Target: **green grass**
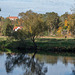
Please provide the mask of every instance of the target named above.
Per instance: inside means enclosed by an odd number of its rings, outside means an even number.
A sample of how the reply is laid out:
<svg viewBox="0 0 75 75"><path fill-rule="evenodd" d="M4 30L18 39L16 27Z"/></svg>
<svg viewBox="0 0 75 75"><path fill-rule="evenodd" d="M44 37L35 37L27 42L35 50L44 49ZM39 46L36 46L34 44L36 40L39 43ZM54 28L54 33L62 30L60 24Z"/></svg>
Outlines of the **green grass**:
<svg viewBox="0 0 75 75"><path fill-rule="evenodd" d="M4 36L0 36L0 41L5 40L8 38Z"/></svg>
<svg viewBox="0 0 75 75"><path fill-rule="evenodd" d="M71 48L75 47L75 40L73 39L52 39L48 38L50 39L44 38L45 39L41 38L38 38L40 39L36 39L36 42L38 46L46 47L44 46L49 47L67 47L65 48L73 47Z"/></svg>
<svg viewBox="0 0 75 75"><path fill-rule="evenodd" d="M71 40L70 38L68 39L54 38L37 38L35 39L39 53L43 52L44 53L51 53L49 52L58 53L65 53L66 51L67 55L69 53L74 53L75 51L75 39L72 38ZM1 51L4 52L2 51L11 52L20 52L18 51L23 52L21 51L25 52L23 51L27 52L25 51L32 52L34 51L34 46L32 41L28 39L24 41L16 41L18 40L11 41L11 39L9 40L4 39L0 39L0 53Z"/></svg>

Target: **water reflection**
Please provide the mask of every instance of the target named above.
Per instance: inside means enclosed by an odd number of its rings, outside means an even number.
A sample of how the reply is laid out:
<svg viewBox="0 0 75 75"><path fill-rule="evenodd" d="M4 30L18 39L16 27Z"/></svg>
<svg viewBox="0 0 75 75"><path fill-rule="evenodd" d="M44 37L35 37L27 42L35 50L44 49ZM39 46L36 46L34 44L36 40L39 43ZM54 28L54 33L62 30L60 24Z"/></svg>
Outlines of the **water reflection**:
<svg viewBox="0 0 75 75"><path fill-rule="evenodd" d="M55 56L47 55L35 54L37 55L33 54L8 54L8 55L4 53L5 54L0 54L0 75L75 75L75 57L66 57L64 56L65 57L59 56Z"/></svg>
<svg viewBox="0 0 75 75"><path fill-rule="evenodd" d="M72 66L72 75L75 75L75 63L73 68Z"/></svg>
<svg viewBox="0 0 75 75"><path fill-rule="evenodd" d="M6 72L8 73L12 72L15 68L17 66L18 67L22 66L22 68L24 71L23 75L45 75L45 74L47 71L47 67L44 66L44 63L41 63L33 57L35 57L35 54L31 57L25 54L18 54L14 55L8 54L6 60L5 67L6 65Z"/></svg>
<svg viewBox="0 0 75 75"><path fill-rule="evenodd" d="M0 53L0 56L4 55L2 54L4 53Z"/></svg>
<svg viewBox="0 0 75 75"><path fill-rule="evenodd" d="M60 61L66 66L69 64L67 63L75 64L75 57L69 57L65 56L67 57L63 56L56 56L46 55L36 54L35 58L37 59L41 62L42 61L46 63L48 63L54 65L58 63Z"/></svg>

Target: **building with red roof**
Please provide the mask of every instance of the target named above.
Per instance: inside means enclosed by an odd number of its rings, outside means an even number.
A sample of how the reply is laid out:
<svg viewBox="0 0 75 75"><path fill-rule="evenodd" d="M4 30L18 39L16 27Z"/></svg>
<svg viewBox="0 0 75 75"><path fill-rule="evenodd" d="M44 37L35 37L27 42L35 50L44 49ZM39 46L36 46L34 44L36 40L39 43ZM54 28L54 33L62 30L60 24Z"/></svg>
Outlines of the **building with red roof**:
<svg viewBox="0 0 75 75"><path fill-rule="evenodd" d="M19 18L15 16L9 16L11 17L7 17L11 20L17 20Z"/></svg>
<svg viewBox="0 0 75 75"><path fill-rule="evenodd" d="M20 30L24 27L20 26L17 26L12 29L15 31Z"/></svg>

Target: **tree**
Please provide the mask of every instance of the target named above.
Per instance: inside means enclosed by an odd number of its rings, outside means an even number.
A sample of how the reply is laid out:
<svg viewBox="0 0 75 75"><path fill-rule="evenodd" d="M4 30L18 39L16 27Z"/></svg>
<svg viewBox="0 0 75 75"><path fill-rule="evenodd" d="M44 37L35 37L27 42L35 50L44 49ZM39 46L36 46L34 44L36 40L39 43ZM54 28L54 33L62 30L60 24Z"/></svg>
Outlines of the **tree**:
<svg viewBox="0 0 75 75"><path fill-rule="evenodd" d="M10 25L12 25L10 20L8 19L4 19L3 22L2 29L1 30L3 35L6 36L11 35L11 32L13 27Z"/></svg>
<svg viewBox="0 0 75 75"><path fill-rule="evenodd" d="M60 16L60 21L59 25L58 32L60 31L62 31L60 33L62 34L60 35L65 35L65 36L69 33L69 29L68 20L70 14L67 13L69 12L64 12L66 13Z"/></svg>
<svg viewBox="0 0 75 75"><path fill-rule="evenodd" d="M75 16L74 18L75 14L72 14L72 16L68 22L69 26L69 30L71 31L72 35L75 35Z"/></svg>
<svg viewBox="0 0 75 75"><path fill-rule="evenodd" d="M0 16L0 20L1 22L1 18ZM1 7L0 10L1 12Z"/></svg>
<svg viewBox="0 0 75 75"><path fill-rule="evenodd" d="M13 31L12 35L16 40L20 40L20 41L24 42L24 41L27 37L24 31L22 30L16 30L18 31Z"/></svg>
<svg viewBox="0 0 75 75"><path fill-rule="evenodd" d="M13 26L13 25L8 24L6 28L6 36L12 36Z"/></svg>
<svg viewBox="0 0 75 75"><path fill-rule="evenodd" d="M49 13L46 13L46 23L48 27L48 33L51 32L51 34L53 30L54 32L58 27L58 25L60 21L59 22L59 17L57 13L53 12Z"/></svg>
<svg viewBox="0 0 75 75"><path fill-rule="evenodd" d="M74 36L75 38L75 2L74 2L74 5L72 6L71 11L72 11L72 17L71 17L71 20L69 20L70 21L69 24L72 24L70 25L70 30ZM75 1L75 0L74 0Z"/></svg>
<svg viewBox="0 0 75 75"><path fill-rule="evenodd" d="M37 36L41 33L46 30L46 26L44 20L42 19L42 15L35 13L32 11L30 10L25 13L23 13L23 12L18 15L22 18L23 22L24 20L23 25L23 30L25 33L26 37L32 38L30 39L33 41L35 49L35 51L37 47L35 41L35 36Z"/></svg>
<svg viewBox="0 0 75 75"><path fill-rule="evenodd" d="M66 20L64 19L67 19L69 14L67 13L69 12L65 12L62 16L61 14L61 17L60 17L63 22Z"/></svg>
<svg viewBox="0 0 75 75"><path fill-rule="evenodd" d="M59 23L60 25L59 27L62 27L62 31L63 33L65 32L67 34L69 35L70 34L71 35L72 34L72 35L75 35L75 14L74 13L73 14L68 14L68 13L63 14L60 18L61 18L61 23ZM61 24L62 23L62 24Z"/></svg>

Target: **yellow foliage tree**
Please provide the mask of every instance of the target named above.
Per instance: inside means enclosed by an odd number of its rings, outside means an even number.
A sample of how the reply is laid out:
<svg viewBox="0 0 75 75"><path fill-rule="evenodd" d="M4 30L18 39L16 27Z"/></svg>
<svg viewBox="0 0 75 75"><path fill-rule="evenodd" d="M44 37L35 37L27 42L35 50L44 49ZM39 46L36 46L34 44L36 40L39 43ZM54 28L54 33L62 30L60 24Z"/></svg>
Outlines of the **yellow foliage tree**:
<svg viewBox="0 0 75 75"><path fill-rule="evenodd" d="M68 22L69 21L65 20L65 26L68 26Z"/></svg>
<svg viewBox="0 0 75 75"><path fill-rule="evenodd" d="M61 34L62 30L62 27L59 27L57 33L60 34Z"/></svg>

